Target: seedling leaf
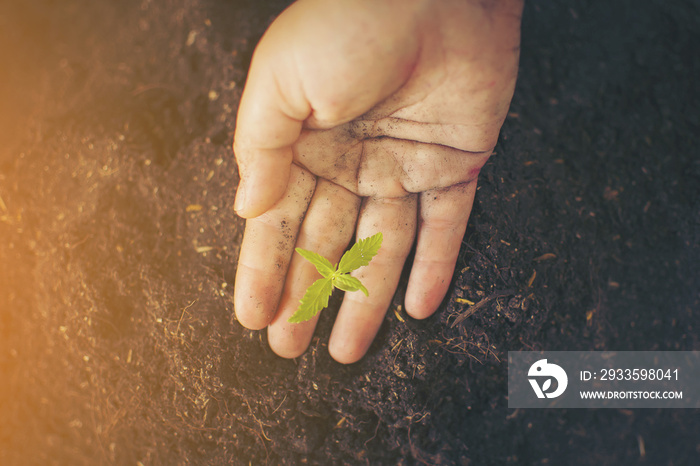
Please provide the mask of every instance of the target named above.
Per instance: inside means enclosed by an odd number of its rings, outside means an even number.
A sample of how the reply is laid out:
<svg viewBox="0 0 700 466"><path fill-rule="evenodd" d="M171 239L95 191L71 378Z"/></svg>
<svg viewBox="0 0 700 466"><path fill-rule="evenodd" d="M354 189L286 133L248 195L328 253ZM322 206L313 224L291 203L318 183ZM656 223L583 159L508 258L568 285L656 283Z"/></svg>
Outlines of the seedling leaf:
<svg viewBox="0 0 700 466"><path fill-rule="evenodd" d="M344 254L336 268L329 260L318 254L301 248L295 248L297 252L314 265L323 278L316 280L306 291L295 313L287 321L291 323L298 323L306 321L312 318L328 305L329 299L335 287L347 292L362 291L366 296L370 296L367 288L356 278L349 275L351 271L368 264L377 253L382 243L382 233L378 233L370 237L359 241L348 251Z"/></svg>
<svg viewBox="0 0 700 466"><path fill-rule="evenodd" d="M335 273L335 268L328 259L314 252L300 248L296 248L295 251L314 265L319 273L325 278L328 278Z"/></svg>
<svg viewBox="0 0 700 466"><path fill-rule="evenodd" d="M368 265L371 260L377 253L381 246L383 238L382 233L380 232L372 236L359 241L348 251L342 257L338 266L337 272L341 274L345 274L364 266Z"/></svg>
<svg viewBox="0 0 700 466"><path fill-rule="evenodd" d="M317 314L324 308L328 306L329 297L331 296L333 288L332 278L322 278L315 281L306 291L305 296L300 300L300 305L294 314L288 320L288 322L297 323L309 320Z"/></svg>
<svg viewBox="0 0 700 466"><path fill-rule="evenodd" d="M367 296L369 295L368 291L362 284L359 279L348 275L339 275L335 277L333 282L334 286L346 292L361 291Z"/></svg>

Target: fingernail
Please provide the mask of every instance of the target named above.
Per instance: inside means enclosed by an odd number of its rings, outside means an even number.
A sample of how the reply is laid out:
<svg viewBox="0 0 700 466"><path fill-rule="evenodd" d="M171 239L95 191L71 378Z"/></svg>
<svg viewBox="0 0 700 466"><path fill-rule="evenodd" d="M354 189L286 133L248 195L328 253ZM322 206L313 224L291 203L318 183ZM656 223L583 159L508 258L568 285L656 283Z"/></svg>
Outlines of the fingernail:
<svg viewBox="0 0 700 466"><path fill-rule="evenodd" d="M239 211L245 208L245 189L242 183L239 183L234 203L234 211L238 212Z"/></svg>

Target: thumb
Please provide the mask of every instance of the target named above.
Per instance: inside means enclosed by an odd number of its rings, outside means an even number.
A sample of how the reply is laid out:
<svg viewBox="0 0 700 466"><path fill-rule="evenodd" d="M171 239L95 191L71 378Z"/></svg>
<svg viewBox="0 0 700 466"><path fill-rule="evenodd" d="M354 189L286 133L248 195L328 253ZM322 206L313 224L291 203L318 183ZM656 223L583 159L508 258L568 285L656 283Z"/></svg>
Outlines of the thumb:
<svg viewBox="0 0 700 466"><path fill-rule="evenodd" d="M239 171L240 181L233 207L240 217L249 218L258 216L272 207L283 195L287 188L293 156L292 146L300 136L303 121L311 114L310 106L296 84L300 81L297 73L276 36L273 26L261 40L255 52L239 107L234 138L234 151Z"/></svg>
<svg viewBox="0 0 700 466"><path fill-rule="evenodd" d="M244 218L251 218L259 216L274 206L286 191L289 179L292 155L289 146L276 149L263 149L259 148L235 149L239 171L240 181L238 186L234 203L234 209L238 215Z"/></svg>

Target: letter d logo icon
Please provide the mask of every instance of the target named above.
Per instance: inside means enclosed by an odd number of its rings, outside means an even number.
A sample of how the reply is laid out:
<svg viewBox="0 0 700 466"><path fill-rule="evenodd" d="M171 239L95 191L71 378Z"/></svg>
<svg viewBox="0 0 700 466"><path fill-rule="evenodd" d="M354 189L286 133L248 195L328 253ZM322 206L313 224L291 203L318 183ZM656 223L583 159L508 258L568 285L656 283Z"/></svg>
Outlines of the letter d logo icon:
<svg viewBox="0 0 700 466"><path fill-rule="evenodd" d="M530 368L528 373L529 381L538 398L555 398L564 393L568 383L568 378L566 372L559 366L555 364L547 363L547 359L542 359L535 362ZM556 391L548 392L551 387L551 378L554 378L557 382ZM537 377L542 378L546 377L546 379L540 387Z"/></svg>

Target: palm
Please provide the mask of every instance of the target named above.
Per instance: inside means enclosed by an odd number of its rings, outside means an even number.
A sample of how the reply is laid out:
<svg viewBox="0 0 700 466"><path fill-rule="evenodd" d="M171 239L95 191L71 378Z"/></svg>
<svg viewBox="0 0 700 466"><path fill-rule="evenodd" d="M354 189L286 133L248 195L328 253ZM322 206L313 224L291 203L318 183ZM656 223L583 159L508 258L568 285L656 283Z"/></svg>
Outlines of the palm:
<svg viewBox="0 0 700 466"><path fill-rule="evenodd" d="M415 122L385 118L374 121L358 119L329 130L304 130L294 148L294 163L316 175L336 184L361 197L388 198L397 198L434 189L443 188L474 180L491 151L463 151L437 143L426 143L412 139L395 137L383 131L382 127L399 128L403 125L413 127ZM447 133L448 125L435 125L430 129L434 134Z"/></svg>

